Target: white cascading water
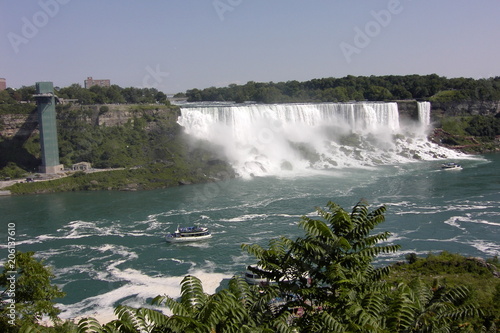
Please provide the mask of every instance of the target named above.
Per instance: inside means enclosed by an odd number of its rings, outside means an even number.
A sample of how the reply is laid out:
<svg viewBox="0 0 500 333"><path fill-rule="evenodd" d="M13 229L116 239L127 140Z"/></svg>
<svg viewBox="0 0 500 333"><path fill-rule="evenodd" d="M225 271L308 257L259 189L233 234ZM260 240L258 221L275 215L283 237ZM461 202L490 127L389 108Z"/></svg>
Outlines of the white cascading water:
<svg viewBox="0 0 500 333"><path fill-rule="evenodd" d="M404 134L405 129L400 128L397 103L388 103L377 102L373 103L277 104L250 104L246 105L182 107L178 122L187 133L200 139L210 141L220 147L241 177L294 174L316 170L353 167L366 167L378 165L403 163L413 160L428 160L440 158L454 157L459 154L430 143L424 135ZM427 124L427 115L420 121ZM426 104L418 108L427 109Z"/></svg>

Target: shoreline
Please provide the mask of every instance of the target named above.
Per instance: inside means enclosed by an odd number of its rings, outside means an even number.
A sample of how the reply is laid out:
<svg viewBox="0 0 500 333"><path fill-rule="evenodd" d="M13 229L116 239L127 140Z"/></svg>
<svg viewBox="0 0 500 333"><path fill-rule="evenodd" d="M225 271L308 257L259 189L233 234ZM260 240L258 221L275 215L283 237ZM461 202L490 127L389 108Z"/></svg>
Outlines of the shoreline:
<svg viewBox="0 0 500 333"><path fill-rule="evenodd" d="M59 190L57 188L40 191L41 190L35 190L31 192L19 193L13 193L7 188L14 185L27 183L26 180L20 179L13 179L15 180L0 181L0 197L21 195L40 194L67 192L88 192L97 190L112 191L139 191L159 188L158 186L154 186L150 187L145 184L138 185L137 182L132 181L122 188L114 188L110 187L102 189L81 189ZM219 178L209 177L205 179L190 180L188 181L181 179L174 180L174 184L166 184L160 188L167 188L175 185L178 186L194 184L200 184L210 182L215 182L232 178L238 178L235 176L224 175L226 176ZM31 184L35 183L53 181L70 177L81 171L76 171L66 173L45 175L45 177L35 178L29 183ZM120 171L125 170L125 168L115 168L111 169L96 169L84 171L86 175L94 173ZM480 153L476 153L459 150L461 152L468 155L474 155L493 154L500 153L500 150L492 151L487 151ZM87 185L92 185L96 180L90 180ZM439 145L451 150L453 149L444 145ZM155 183L151 183L148 185L152 185Z"/></svg>
<svg viewBox="0 0 500 333"><path fill-rule="evenodd" d="M6 190L4 189L13 185L27 182L26 179L27 178L31 178L33 183L34 182L51 181L52 180L64 178L74 175L77 172L82 172L79 170L70 170L59 173L51 174L37 174L41 177L34 177L30 175L26 176L26 178L19 178L10 180L4 180L0 181L0 196L11 195L10 190ZM87 174L99 172L122 170L126 168L110 168L108 169L91 169L83 171Z"/></svg>

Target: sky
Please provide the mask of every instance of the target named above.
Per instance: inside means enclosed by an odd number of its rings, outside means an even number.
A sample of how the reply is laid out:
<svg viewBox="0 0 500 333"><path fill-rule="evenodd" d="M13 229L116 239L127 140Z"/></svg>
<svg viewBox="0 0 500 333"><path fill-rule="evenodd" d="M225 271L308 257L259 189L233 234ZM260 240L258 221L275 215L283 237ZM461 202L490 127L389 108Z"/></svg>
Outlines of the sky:
<svg viewBox="0 0 500 333"><path fill-rule="evenodd" d="M230 84L244 84L249 81L261 82L304 81L316 78L381 75L436 74L447 77L487 78L500 75L500 1L426 0L148 0L0 0L0 77L7 79L7 86L14 88L32 85L40 81L52 81L56 87L65 87L75 83L82 85L86 78L107 79L122 87L153 87L166 93L184 92L188 89L226 86Z"/></svg>

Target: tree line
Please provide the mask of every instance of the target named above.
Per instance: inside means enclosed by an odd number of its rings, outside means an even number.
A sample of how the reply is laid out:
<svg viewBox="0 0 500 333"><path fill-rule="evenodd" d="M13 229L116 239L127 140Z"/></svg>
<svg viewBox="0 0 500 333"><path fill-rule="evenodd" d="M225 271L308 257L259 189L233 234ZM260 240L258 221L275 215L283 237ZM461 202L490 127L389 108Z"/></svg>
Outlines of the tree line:
<svg viewBox="0 0 500 333"><path fill-rule="evenodd" d="M500 77L484 79L462 78L448 78L433 74L429 75L413 75L399 76L395 75L381 76L348 76L341 78L328 78L314 79L302 82L296 81L260 83L251 81L243 85L232 84L221 88L211 87L204 89L188 89L185 94L175 95L179 97L186 96L189 102L208 101L234 101L240 103L247 101L264 103L301 102L323 102L376 101L416 99L447 102L452 101L477 100L500 100Z"/></svg>
<svg viewBox="0 0 500 333"><path fill-rule="evenodd" d="M69 86L61 88L57 87L53 88L57 97L65 99L76 99L78 104L86 105L97 104L162 104L169 103L166 94L154 88L139 88L131 87L123 88L117 85L112 85L109 87L93 86L88 89L84 88L79 84L73 84ZM0 107L4 104L12 106L14 104L21 102L35 103L33 96L36 92L34 84L33 86L24 86L18 89L8 88L0 93Z"/></svg>
<svg viewBox="0 0 500 333"><path fill-rule="evenodd" d="M367 203L359 201L350 212L330 201L325 208L317 208L317 218L302 217L298 224L305 234L293 240L285 237L270 240L268 249L256 244L243 244L242 249L254 257L259 265L250 269L268 280L268 284L250 285L241 277L234 276L227 286L210 295L204 292L202 282L194 276L186 275L181 284L181 295L178 300L163 294L152 300L152 304L168 309L169 316L149 307L137 308L119 305L114 309L117 319L103 325L92 318L82 318L77 325L70 321L63 323L57 316L60 311L52 303L52 299L63 296L59 289L49 283L53 275L33 259L33 253L17 253L15 267L22 275L18 277L19 303L15 319L10 319L9 302L0 302L0 326L3 332L83 332L87 333L116 332L281 332L367 332L497 332L500 321L500 282L494 276L500 267L497 257L490 261L468 260L462 256L447 254L420 259L414 255L407 255L408 264L400 263L395 266L375 266L374 261L379 254L398 252L399 245L387 243L390 233L375 231L384 220L385 206L370 209ZM4 271L0 276L0 285L8 290L8 273L10 269L6 263ZM37 322L43 315L50 317L55 323L54 327L41 326ZM475 282L477 289L489 289L482 293L468 285ZM458 282L452 282L451 277L458 275ZM403 276L413 271L413 277Z"/></svg>

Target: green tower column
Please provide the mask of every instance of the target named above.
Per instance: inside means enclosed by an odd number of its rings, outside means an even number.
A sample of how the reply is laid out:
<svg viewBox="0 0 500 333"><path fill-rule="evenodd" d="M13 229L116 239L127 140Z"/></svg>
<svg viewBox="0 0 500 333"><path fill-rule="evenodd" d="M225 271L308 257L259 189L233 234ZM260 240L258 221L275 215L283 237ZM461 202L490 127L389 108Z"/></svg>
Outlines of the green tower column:
<svg viewBox="0 0 500 333"><path fill-rule="evenodd" d="M52 82L36 82L36 93L35 97L37 102L37 108L39 120L40 136L42 161L42 165L40 167L40 172L45 173L55 173L63 171L63 165L60 164L59 157L57 134L55 103L54 91Z"/></svg>

